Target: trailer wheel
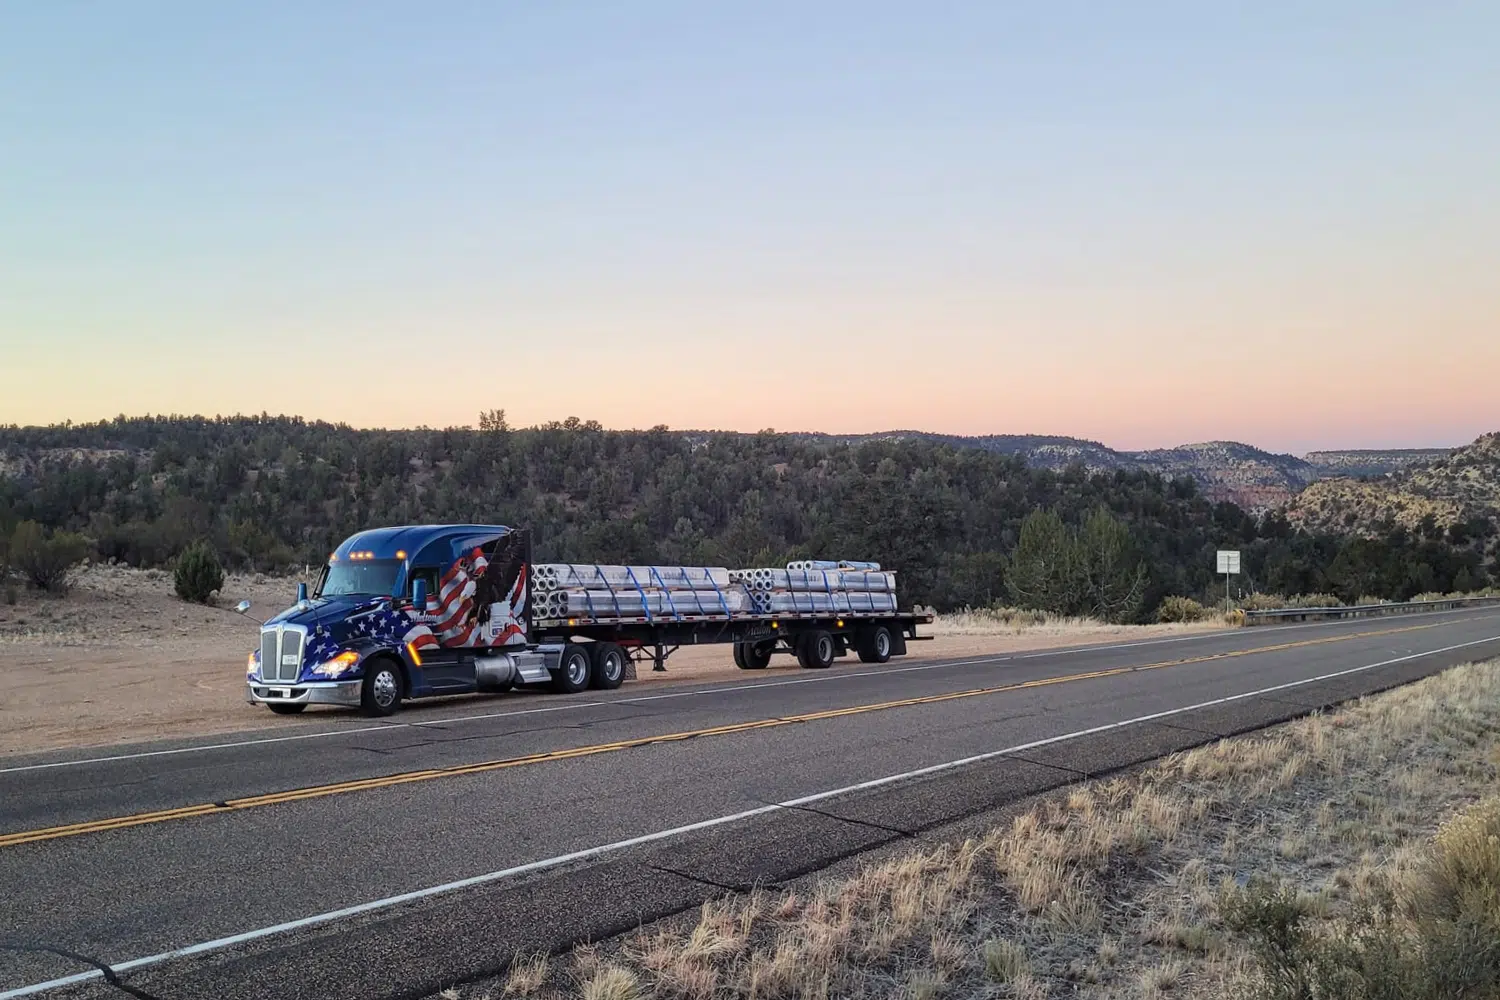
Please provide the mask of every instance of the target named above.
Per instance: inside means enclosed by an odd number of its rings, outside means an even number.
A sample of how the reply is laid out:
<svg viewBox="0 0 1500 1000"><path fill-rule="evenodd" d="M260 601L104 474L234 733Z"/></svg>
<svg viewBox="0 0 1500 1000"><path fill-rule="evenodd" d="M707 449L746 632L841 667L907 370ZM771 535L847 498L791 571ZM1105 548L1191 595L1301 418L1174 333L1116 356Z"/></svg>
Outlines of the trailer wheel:
<svg viewBox="0 0 1500 1000"><path fill-rule="evenodd" d="M831 666L835 657L835 645L834 638L830 632L818 629L809 631L800 636L797 643L797 657L800 665L807 669L825 669Z"/></svg>
<svg viewBox="0 0 1500 1000"><path fill-rule="evenodd" d="M553 690L562 693L576 693L584 690L588 687L592 672L592 666L588 650L577 644L568 644L563 649L558 667L551 671Z"/></svg>
<svg viewBox="0 0 1500 1000"><path fill-rule="evenodd" d="M591 660L590 684L594 689L611 690L618 688L623 683L625 668L625 657L623 649L617 644L609 642L598 642L590 644Z"/></svg>
<svg viewBox="0 0 1500 1000"><path fill-rule="evenodd" d="M368 716L389 716L399 708L403 688L401 670L394 660L384 656L380 656L366 663L364 680L361 686L361 711Z"/></svg>
<svg viewBox="0 0 1500 1000"><path fill-rule="evenodd" d="M892 642L890 632L883 626L878 625L860 630L856 636L856 648L860 661L866 663L886 663L892 655Z"/></svg>
<svg viewBox="0 0 1500 1000"><path fill-rule="evenodd" d="M306 703L287 704L267 702L267 706L273 713L281 715L291 715L300 713L307 707Z"/></svg>
<svg viewBox="0 0 1500 1000"><path fill-rule="evenodd" d="M774 648L773 644L768 642L755 643L751 642L734 643L734 657L736 665L742 669L751 670L761 670L769 666Z"/></svg>

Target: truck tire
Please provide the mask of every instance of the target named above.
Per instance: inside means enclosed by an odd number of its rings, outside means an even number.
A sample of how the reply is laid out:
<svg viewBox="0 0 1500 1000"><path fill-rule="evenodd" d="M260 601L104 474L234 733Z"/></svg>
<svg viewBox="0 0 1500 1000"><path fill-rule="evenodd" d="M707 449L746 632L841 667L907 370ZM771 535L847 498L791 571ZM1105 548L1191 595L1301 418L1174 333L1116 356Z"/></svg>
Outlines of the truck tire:
<svg viewBox="0 0 1500 1000"><path fill-rule="evenodd" d="M893 645L890 632L885 626L875 625L860 630L856 635L855 643L858 656L862 663L885 663L891 658Z"/></svg>
<svg viewBox="0 0 1500 1000"><path fill-rule="evenodd" d="M609 642L595 642L590 645L591 658L590 687L601 690L612 690L618 688L623 682L625 670L625 653L619 645Z"/></svg>
<svg viewBox="0 0 1500 1000"><path fill-rule="evenodd" d="M404 686L400 667L391 657L379 656L365 663L365 674L361 689L361 711L368 716L389 716L399 709Z"/></svg>
<svg viewBox="0 0 1500 1000"><path fill-rule="evenodd" d="M735 663L742 669L751 670L761 670L769 666L774 648L771 642L751 643L753 642L735 643L734 654Z"/></svg>
<svg viewBox="0 0 1500 1000"><path fill-rule="evenodd" d="M576 644L567 644L562 651L558 667L551 671L553 691L564 693L575 693L585 690L589 685L592 674L592 665L589 652L584 646Z"/></svg>
<svg viewBox="0 0 1500 1000"><path fill-rule="evenodd" d="M831 666L835 657L835 643L833 635L826 630L816 629L801 634L797 642L797 656L799 664L806 669L825 669Z"/></svg>
<svg viewBox="0 0 1500 1000"><path fill-rule="evenodd" d="M282 704L271 702L267 702L267 707L274 713L280 715L292 715L301 713L307 707L307 703L287 704Z"/></svg>

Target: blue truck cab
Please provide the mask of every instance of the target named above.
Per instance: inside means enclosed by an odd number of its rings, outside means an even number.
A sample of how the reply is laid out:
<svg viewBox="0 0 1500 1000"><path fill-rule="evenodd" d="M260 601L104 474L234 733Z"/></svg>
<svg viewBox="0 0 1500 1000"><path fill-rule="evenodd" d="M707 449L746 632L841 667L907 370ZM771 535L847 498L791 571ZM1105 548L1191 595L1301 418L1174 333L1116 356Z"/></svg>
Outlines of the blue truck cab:
<svg viewBox="0 0 1500 1000"><path fill-rule="evenodd" d="M562 669L565 690L578 690L578 663L562 664L563 643L540 645L529 642L529 533L498 525L463 524L388 527L362 531L348 538L330 555L310 593L300 584L296 603L262 624L259 645L247 660L247 700L281 714L301 713L310 703L356 707L371 715L390 715L404 699L484 691L504 691L518 684L556 682ZM594 679L586 662L582 687Z"/></svg>

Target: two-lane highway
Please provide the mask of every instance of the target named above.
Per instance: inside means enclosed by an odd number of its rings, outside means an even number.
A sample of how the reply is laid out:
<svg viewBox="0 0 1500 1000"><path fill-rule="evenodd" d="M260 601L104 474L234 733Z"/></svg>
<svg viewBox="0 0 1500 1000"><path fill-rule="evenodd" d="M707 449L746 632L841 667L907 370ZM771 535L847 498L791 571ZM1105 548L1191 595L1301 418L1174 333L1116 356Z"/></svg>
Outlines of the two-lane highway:
<svg viewBox="0 0 1500 1000"><path fill-rule="evenodd" d="M0 1000L36 993L111 990L80 956L118 968L125 981L164 997L245 988L244 996L413 996L502 966L520 940L549 944L610 928L609 893L629 888L640 917L692 904L717 888L791 873L776 857L800 851L799 868L984 807L1003 774L1043 772L1028 788L1124 764L1405 680L1453 663L1500 655L1500 609L1237 631L1047 652L756 678L649 693L629 687L603 696L473 698L374 722L352 716L309 718L307 732L274 731L160 745L12 758L0 766L0 939ZM778 847L767 823L794 809L816 827L782 831L802 846ZM636 856L656 883L630 889ZM1096 751L1064 758L1052 749L1076 744ZM575 910L579 892L599 898L587 914ZM505 895L527 879L525 896Z"/></svg>

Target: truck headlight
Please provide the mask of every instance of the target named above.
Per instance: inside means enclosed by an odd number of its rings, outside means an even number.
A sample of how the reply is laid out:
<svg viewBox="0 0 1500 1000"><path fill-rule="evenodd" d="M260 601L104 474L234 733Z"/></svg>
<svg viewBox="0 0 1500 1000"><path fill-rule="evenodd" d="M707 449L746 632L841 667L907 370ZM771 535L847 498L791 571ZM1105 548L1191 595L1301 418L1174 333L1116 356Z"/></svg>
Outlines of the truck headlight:
<svg viewBox="0 0 1500 1000"><path fill-rule="evenodd" d="M247 658L247 671L246 669L247 678L254 678L258 672L259 664L259 651L252 651Z"/></svg>
<svg viewBox="0 0 1500 1000"><path fill-rule="evenodd" d="M312 668L312 673L330 677L340 675L352 669L359 661L360 657L358 653L352 650L347 650L332 658Z"/></svg>

